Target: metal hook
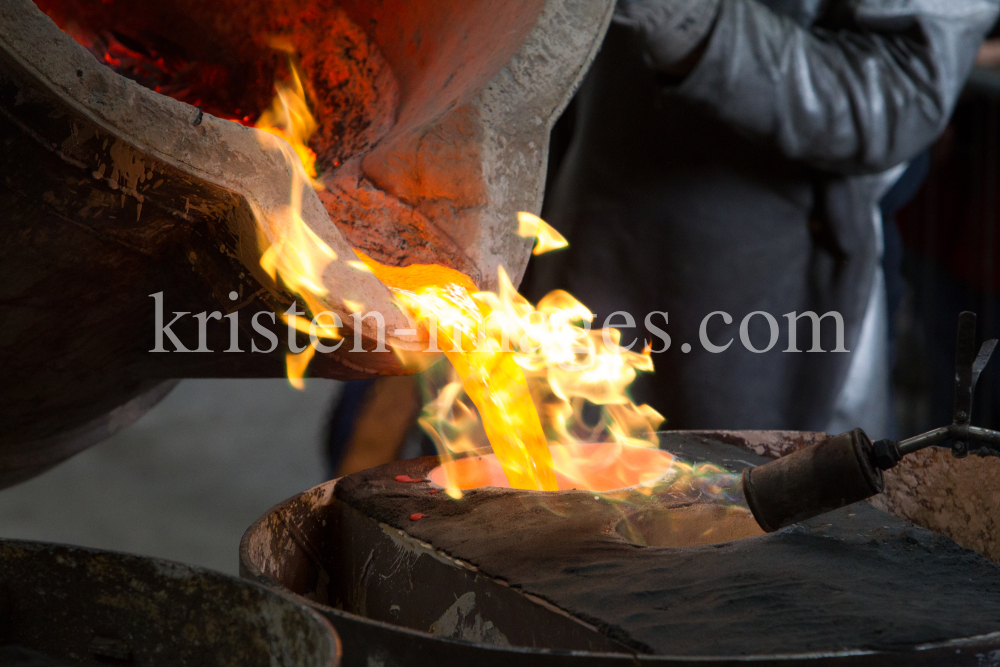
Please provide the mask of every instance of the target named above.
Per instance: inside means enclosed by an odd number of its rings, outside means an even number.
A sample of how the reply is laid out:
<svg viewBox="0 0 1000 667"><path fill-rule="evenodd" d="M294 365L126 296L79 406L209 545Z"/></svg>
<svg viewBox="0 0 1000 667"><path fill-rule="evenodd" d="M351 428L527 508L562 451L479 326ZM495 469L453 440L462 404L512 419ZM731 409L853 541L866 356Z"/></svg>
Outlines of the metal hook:
<svg viewBox="0 0 1000 667"><path fill-rule="evenodd" d="M997 340L993 339L983 342L977 355L975 346L976 338L976 314L965 310L959 316L956 355L955 394L953 417L953 434L957 430L958 436L952 439L952 452L955 457L965 457L968 453L968 429L971 422L971 412L975 387L982 371L988 362L997 344Z"/></svg>

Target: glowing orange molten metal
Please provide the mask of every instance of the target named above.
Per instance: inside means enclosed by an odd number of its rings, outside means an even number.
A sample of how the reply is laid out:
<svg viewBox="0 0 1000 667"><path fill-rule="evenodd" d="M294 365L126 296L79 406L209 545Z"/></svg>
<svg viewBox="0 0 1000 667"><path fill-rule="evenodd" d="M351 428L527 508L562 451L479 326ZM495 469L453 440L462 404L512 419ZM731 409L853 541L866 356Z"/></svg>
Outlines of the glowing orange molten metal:
<svg viewBox="0 0 1000 667"><path fill-rule="evenodd" d="M457 497L459 489L476 487L474 466L454 456L480 447L473 434L481 426L511 487L541 490L563 488L610 489L647 483L660 478L671 466L671 455L651 449L658 442L654 431L663 419L648 406L635 406L625 392L638 370L653 370L648 353L637 353L618 347L619 333L612 329L591 331L585 326L594 316L570 295L559 290L548 295L535 308L516 291L503 269L499 269L499 293L477 291L470 278L447 267L420 265L399 268L384 266L359 253L378 278L393 291L402 307L421 325L433 345L438 344L451 363L461 383L449 383L426 408L421 424L435 440L442 457L450 494ZM602 407L602 421L588 433L612 441L599 447L548 448L550 443L572 444L580 440L581 412L586 402ZM479 419L458 400L462 388L478 411Z"/></svg>
<svg viewBox="0 0 1000 667"><path fill-rule="evenodd" d="M496 331L477 338L472 336L480 329L477 325L490 315L490 310L469 278L457 271L438 265L413 265L401 268L385 266L358 252L360 256L380 280L392 290L401 304L422 326L436 328L436 337L444 346L444 353L456 370L466 392L478 410L487 435L512 487L525 489L556 490L557 486L552 460L542 426L534 406L523 371Z"/></svg>
<svg viewBox="0 0 1000 667"><path fill-rule="evenodd" d="M558 490L586 490L602 492L654 483L662 479L674 464L673 456L663 450L611 443L552 445L551 450ZM468 457L447 461L430 473L431 482L446 487L453 483L463 490L489 486L506 487L511 486L498 457L487 455L479 457Z"/></svg>
<svg viewBox="0 0 1000 667"><path fill-rule="evenodd" d="M468 276L441 265L386 266L358 252L363 262L346 262L373 273L392 291L400 307L418 323L433 352L443 352L458 376L436 390L420 422L435 441L445 465L448 493L456 498L476 483L466 472L472 468L457 458L490 445L509 484L514 488L545 490L562 488L609 489L648 483L662 477L672 466L671 455L656 451L656 429L663 420L650 406L636 406L625 392L638 371L652 371L651 355L619 347L620 333L614 329L590 330L593 313L565 291L553 291L534 306L519 294L501 266L498 293L480 291ZM285 140L280 146L292 171L291 200L277 240L264 251L261 266L303 299L309 311L317 316L326 310L322 300L331 292L323 282L323 270L337 255L301 218L302 190L316 186L315 153L306 145L318 127L307 103L305 87L287 46L273 42L272 46L289 54L291 81L277 83L274 101L255 126ZM537 239L534 255L567 246L565 238L537 216L522 211L518 216L518 233ZM299 354L287 354L286 367L290 382L301 389L303 375L315 351L315 342ZM284 320L298 330L328 339L341 337L335 326L287 314ZM596 441L611 443L600 447L549 448L550 444L570 445ZM596 407L600 417L593 424L583 417L586 406Z"/></svg>
<svg viewBox="0 0 1000 667"><path fill-rule="evenodd" d="M617 329L591 330L592 313L567 292L553 291L534 306L519 294L501 266L497 293L480 291L466 275L438 265L386 266L358 253L364 262L338 258L356 270L372 271L395 295L400 306L422 327L433 352L443 352L454 370L425 407L421 425L434 438L442 458L443 484L452 496L487 483L542 490L569 489L603 490L651 484L685 467L657 448L656 429L663 420L650 406L636 406L625 392L639 371L653 371L649 353L620 348ZM306 304L308 317L287 313L280 316L290 326L310 336L311 344L302 351L285 355L288 380L299 389L319 340L342 337L328 308L333 285L324 283L324 272L338 257L332 248L302 219L302 205L311 188L324 189L317 179L317 156L308 143L319 128L307 99L313 83L296 68L296 54L290 38L272 37L269 45L288 56L289 77L275 82L275 97L253 126L266 133L257 137L268 149L280 149L289 168L291 184L287 206L260 223L266 232L260 265L273 280L280 281ZM212 102L214 82L227 76L224 67L189 63L174 55L161 54L149 39L125 39L116 33L93 34L66 26L76 39L111 66L164 93L194 104L217 116L248 124L251 116ZM536 239L534 255L565 247L568 241L535 214L520 212L517 217L519 235ZM483 451L491 444L495 459L463 456ZM350 312L362 312L364 304L341 299Z"/></svg>

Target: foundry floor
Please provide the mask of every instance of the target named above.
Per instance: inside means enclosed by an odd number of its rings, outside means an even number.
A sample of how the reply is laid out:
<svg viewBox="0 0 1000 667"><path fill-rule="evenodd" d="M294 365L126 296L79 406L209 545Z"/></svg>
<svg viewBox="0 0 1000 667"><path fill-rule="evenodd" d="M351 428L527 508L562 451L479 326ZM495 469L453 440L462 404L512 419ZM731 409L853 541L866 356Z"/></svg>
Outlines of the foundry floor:
<svg viewBox="0 0 1000 667"><path fill-rule="evenodd" d="M0 492L0 537L60 542L160 557L236 574L238 570L238 543L245 529L271 506L325 480L320 445L322 427L340 383L320 380L307 381L305 392L294 391L284 380L189 380L182 383L145 417L112 438L88 450L39 477Z"/></svg>

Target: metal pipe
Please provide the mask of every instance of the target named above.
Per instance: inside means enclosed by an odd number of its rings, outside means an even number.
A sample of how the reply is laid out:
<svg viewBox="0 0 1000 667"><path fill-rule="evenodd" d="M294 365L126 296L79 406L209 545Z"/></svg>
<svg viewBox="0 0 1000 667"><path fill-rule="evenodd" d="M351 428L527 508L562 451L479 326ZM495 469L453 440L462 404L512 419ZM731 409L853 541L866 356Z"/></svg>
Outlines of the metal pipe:
<svg viewBox="0 0 1000 667"><path fill-rule="evenodd" d="M931 446L938 445L949 440L966 441L974 442L994 448L1000 447L1000 432L964 424L954 424L938 428L902 441L898 443L898 448L901 455L909 454Z"/></svg>
<svg viewBox="0 0 1000 667"><path fill-rule="evenodd" d="M973 426L968 427L968 436L969 440L991 445L993 449L1000 448L1000 432Z"/></svg>
<svg viewBox="0 0 1000 667"><path fill-rule="evenodd" d="M916 436L904 440L898 443L898 448L901 455L905 455L931 446L937 445L952 438L952 426L938 428Z"/></svg>

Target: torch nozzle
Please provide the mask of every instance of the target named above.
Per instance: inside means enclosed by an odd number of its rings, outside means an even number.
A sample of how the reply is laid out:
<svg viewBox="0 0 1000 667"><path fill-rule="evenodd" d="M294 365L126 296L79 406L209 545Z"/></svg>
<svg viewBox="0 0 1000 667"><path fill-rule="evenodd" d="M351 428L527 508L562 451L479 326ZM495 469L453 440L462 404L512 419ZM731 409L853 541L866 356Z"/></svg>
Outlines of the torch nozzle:
<svg viewBox="0 0 1000 667"><path fill-rule="evenodd" d="M907 454L951 440L983 453L1000 454L1000 432L962 424L952 424L902 441L880 440L873 443L860 428L831 438L757 467L744 469L742 481L745 499L759 525L768 533L877 495L884 487L882 471L891 469Z"/></svg>
<svg viewBox="0 0 1000 667"><path fill-rule="evenodd" d="M872 461L873 444L861 429L855 429L754 468L746 468L743 473L744 496L751 511L762 529L771 532L876 495L884 489L883 473Z"/></svg>
<svg viewBox="0 0 1000 667"><path fill-rule="evenodd" d="M745 499L759 525L768 533L874 496L884 489L882 471L895 467L902 457L922 449L950 441L953 455L960 458L972 451L982 454L1000 455L1000 432L970 426L972 399L976 383L997 345L997 339L985 341L976 353L976 314L964 311L959 317L957 340L955 399L953 423L901 441L880 440L873 443L861 429L855 429L760 466L744 470L742 480Z"/></svg>

